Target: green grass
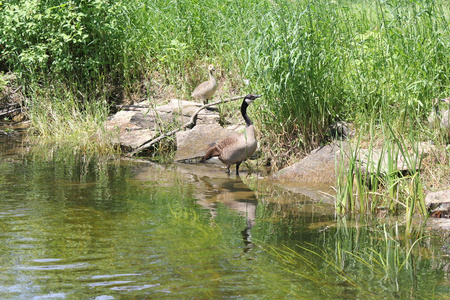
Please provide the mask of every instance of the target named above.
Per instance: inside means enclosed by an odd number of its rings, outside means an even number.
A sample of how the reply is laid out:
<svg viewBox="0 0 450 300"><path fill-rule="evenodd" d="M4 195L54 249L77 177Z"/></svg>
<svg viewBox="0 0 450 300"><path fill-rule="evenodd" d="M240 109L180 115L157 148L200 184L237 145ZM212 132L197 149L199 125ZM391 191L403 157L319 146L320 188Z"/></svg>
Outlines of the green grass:
<svg viewBox="0 0 450 300"><path fill-rule="evenodd" d="M326 139L326 131L331 122L338 120L348 120L362 123L372 119L394 119L400 127L405 125L404 116L409 114L413 123L421 122L431 108L431 99L448 94L448 42L449 35L446 17L450 7L444 2L438 1L306 1L197 1L120 1L113 5L101 0L89 5L70 0L68 5L55 1L38 2L30 0L23 2L2 3L4 21L0 24L4 54L1 59L10 68L31 79L41 80L45 71L60 76L60 81L69 82L68 88L75 98L80 98L79 92L98 96L106 85L119 85L127 95L140 92L151 98L160 86L173 86L177 96L188 98L195 84L204 77L204 65L213 63L219 67L225 93L244 92L264 93L264 99L257 117L264 138L274 132L284 134L285 143L281 148L294 146L300 151L309 150ZM55 24L61 20L67 21L70 26L45 26L48 22ZM15 31L27 32L20 44ZM250 87L243 87L242 78L250 79ZM100 14L109 17L102 21L94 21ZM146 89L137 89L142 81L147 83ZM41 12L37 16L27 17L31 12ZM100 27L93 28L91 22L99 22ZM57 33L57 38L52 38L51 33ZM72 25L77 19L80 25Z"/></svg>
<svg viewBox="0 0 450 300"><path fill-rule="evenodd" d="M337 194L336 209L339 213L356 212L366 214L376 214L380 208L385 214L394 215L405 214L406 232L410 235L417 233L426 222L428 213L426 208L423 184L421 175L423 155L419 148L419 144L414 132L402 137L395 132L389 124L382 124L380 130L383 134L381 138L383 144L378 149L372 145L376 144L380 138L376 136L372 125L369 140L363 141L361 134L352 142L340 146L341 152L336 164L337 181L336 190ZM417 227L412 225L417 215L423 216ZM369 144L368 148L363 147L362 143Z"/></svg>
<svg viewBox="0 0 450 300"><path fill-rule="evenodd" d="M107 115L108 105L105 99L98 99L91 101L87 100L82 102L78 101L71 93L65 90L63 86L55 86L47 89L29 87L32 101L31 106L28 112L28 116L32 124L30 132L31 140L43 144L57 144L61 146L66 146L74 151L108 153L117 151L110 142L115 133L105 131L105 122Z"/></svg>
<svg viewBox="0 0 450 300"><path fill-rule="evenodd" d="M263 94L256 117L263 145L277 145L264 150L279 162L276 167L284 166L292 155L283 156L288 151L298 157L327 140L327 129L332 122L340 120L354 121L359 124L392 120L392 126L405 131L422 123L431 108L431 99L448 94L448 27L445 15L449 10L447 3L436 1L396 1L392 2L372 1L321 1L313 2L301 1L229 1L225 3L218 1L174 1L169 3L158 1L133 3L130 10L126 48L128 52L125 68L134 72L130 78L147 78L155 86L172 85L180 97L188 98L196 83L204 77L204 65L213 63L218 66L221 81L224 85L220 94L256 92ZM242 86L242 78L250 79L250 87ZM424 136L431 134L424 128ZM149 91L148 97L154 96L154 92ZM133 80L128 86L132 89Z"/></svg>
<svg viewBox="0 0 450 300"><path fill-rule="evenodd" d="M236 1L201 0L173 1L90 1L28 0L0 2L0 71L14 71L17 75L29 100L30 118L35 133L55 140L70 140L83 146L105 121L108 111L108 103L146 98L154 101L171 96L188 99L195 85L205 78L205 66L211 63L216 66L222 86L215 97L249 93L263 94L252 114L258 129L263 152L275 170L298 159L310 150L329 140L327 131L330 124L338 120L353 121L361 137L371 133L373 144L380 142L376 137L389 138L390 144L385 146L392 166L399 153L406 149L401 137L410 136L409 142L436 139L436 133L424 125L434 98L448 96L450 84L450 36L447 17L450 12L450 5L444 1L435 0L357 1L340 0L330 1L284 0ZM362 202L367 196L362 184L357 183L359 197L353 198L353 172L348 172L347 185L339 186L340 192L347 199L346 210L367 206L367 211L373 211L375 207ZM408 178L413 185L399 191L398 179L388 174L385 184L390 199L397 199L400 192L418 195L422 193L418 174ZM408 200L407 208L416 203L416 195ZM388 203L389 209L396 211L396 201ZM250 85L243 85L243 78L249 79Z"/></svg>

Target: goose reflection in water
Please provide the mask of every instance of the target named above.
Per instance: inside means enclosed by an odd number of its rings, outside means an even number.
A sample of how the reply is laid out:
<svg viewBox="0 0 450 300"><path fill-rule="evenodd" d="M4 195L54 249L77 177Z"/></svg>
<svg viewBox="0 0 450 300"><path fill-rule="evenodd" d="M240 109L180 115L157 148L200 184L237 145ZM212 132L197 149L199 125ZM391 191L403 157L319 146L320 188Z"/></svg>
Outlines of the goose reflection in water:
<svg viewBox="0 0 450 300"><path fill-rule="evenodd" d="M246 227L241 232L245 244L244 253L250 250L255 246L251 241L251 228L254 226L256 217L256 210L258 202L255 192L248 188L248 187L239 176L232 178L213 178L204 176L199 179L207 185L207 187L202 195L197 199L201 199L197 203L201 205L204 208L210 210L213 220L217 215L217 204L221 203L237 212L246 218Z"/></svg>

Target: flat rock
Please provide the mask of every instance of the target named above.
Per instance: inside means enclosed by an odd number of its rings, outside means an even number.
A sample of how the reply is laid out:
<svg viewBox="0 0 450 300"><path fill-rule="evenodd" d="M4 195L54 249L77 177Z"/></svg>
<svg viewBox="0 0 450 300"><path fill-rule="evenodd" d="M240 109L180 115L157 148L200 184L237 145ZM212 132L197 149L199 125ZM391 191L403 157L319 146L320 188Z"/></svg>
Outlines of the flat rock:
<svg viewBox="0 0 450 300"><path fill-rule="evenodd" d="M201 106L201 103L173 99L167 104L155 107L153 107L146 101L133 105L127 106L123 106L124 109L109 117L106 125L106 129L113 134L112 142L119 144L129 151L137 148L146 142L156 137L156 134L160 132L166 132L178 126L180 127L189 122L193 114L195 114ZM220 117L218 113L204 108L197 116L196 124L218 124Z"/></svg>
<svg viewBox="0 0 450 300"><path fill-rule="evenodd" d="M369 150L367 149L359 149L356 159L359 161L361 167L365 170L371 173L373 169L373 171L380 170L381 173L385 174L389 174L389 166L390 160L389 155L387 152L376 149ZM395 162L395 167L398 171L403 172L411 171L408 167L412 167L412 163L417 160L415 154L410 154L410 156L405 158L399 150L397 157L390 158ZM408 165L408 158L410 161L411 166Z"/></svg>
<svg viewBox="0 0 450 300"><path fill-rule="evenodd" d="M431 229L443 231L450 231L450 219L446 218L429 218L426 225L427 229Z"/></svg>
<svg viewBox="0 0 450 300"><path fill-rule="evenodd" d="M426 195L425 202L427 206L439 204L444 203L449 203L450 205L450 190L445 190L443 191L431 192Z"/></svg>
<svg viewBox="0 0 450 300"><path fill-rule="evenodd" d="M217 124L201 124L197 125L192 129L176 133L176 139L177 149L174 160L180 162L180 161L189 162L204 156L207 150L216 143L235 133L224 128Z"/></svg>
<svg viewBox="0 0 450 300"><path fill-rule="evenodd" d="M312 153L301 160L301 161L281 170L273 175L273 179L283 181L300 181L306 183L316 183L335 184L335 158L340 152L340 147L336 144L330 144L332 145L327 145L310 152Z"/></svg>

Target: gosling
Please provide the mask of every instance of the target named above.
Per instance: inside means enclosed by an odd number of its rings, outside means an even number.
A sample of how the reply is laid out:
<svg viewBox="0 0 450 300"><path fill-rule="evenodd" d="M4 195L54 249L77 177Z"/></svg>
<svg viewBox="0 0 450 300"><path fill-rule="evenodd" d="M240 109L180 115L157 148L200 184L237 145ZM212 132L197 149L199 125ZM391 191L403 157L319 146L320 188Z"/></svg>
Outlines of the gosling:
<svg viewBox="0 0 450 300"><path fill-rule="evenodd" d="M209 65L208 69L209 77L209 81L202 82L202 83L195 88L191 95L194 98L199 99L201 100L203 104L207 104L209 99L212 97L215 92L217 88L217 82L214 76L215 69L213 65Z"/></svg>

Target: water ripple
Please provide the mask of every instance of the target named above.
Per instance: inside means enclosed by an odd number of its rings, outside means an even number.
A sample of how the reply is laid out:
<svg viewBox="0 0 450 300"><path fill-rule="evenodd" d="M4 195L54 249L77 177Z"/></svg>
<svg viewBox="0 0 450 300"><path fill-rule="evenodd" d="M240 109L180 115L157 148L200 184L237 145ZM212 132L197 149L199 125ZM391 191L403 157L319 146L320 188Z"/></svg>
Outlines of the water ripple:
<svg viewBox="0 0 450 300"><path fill-rule="evenodd" d="M117 285L126 284L134 282L135 281L105 281L103 282L98 282L89 284L90 287L109 286L112 285Z"/></svg>
<svg viewBox="0 0 450 300"><path fill-rule="evenodd" d="M104 275L96 275L92 276L92 279L97 279L112 278L116 277L131 276L140 276L143 274L138 274L134 273L136 274L120 274Z"/></svg>
<svg viewBox="0 0 450 300"><path fill-rule="evenodd" d="M132 286L127 286L115 287L111 288L111 290L120 291L137 291L154 287L159 286L159 284L146 284L148 285Z"/></svg>
<svg viewBox="0 0 450 300"><path fill-rule="evenodd" d="M73 264L53 265L33 266L22 266L18 267L18 269L25 270L33 270L31 271L40 270L60 270L73 269L86 268L90 266L89 264L85 263L77 263Z"/></svg>

